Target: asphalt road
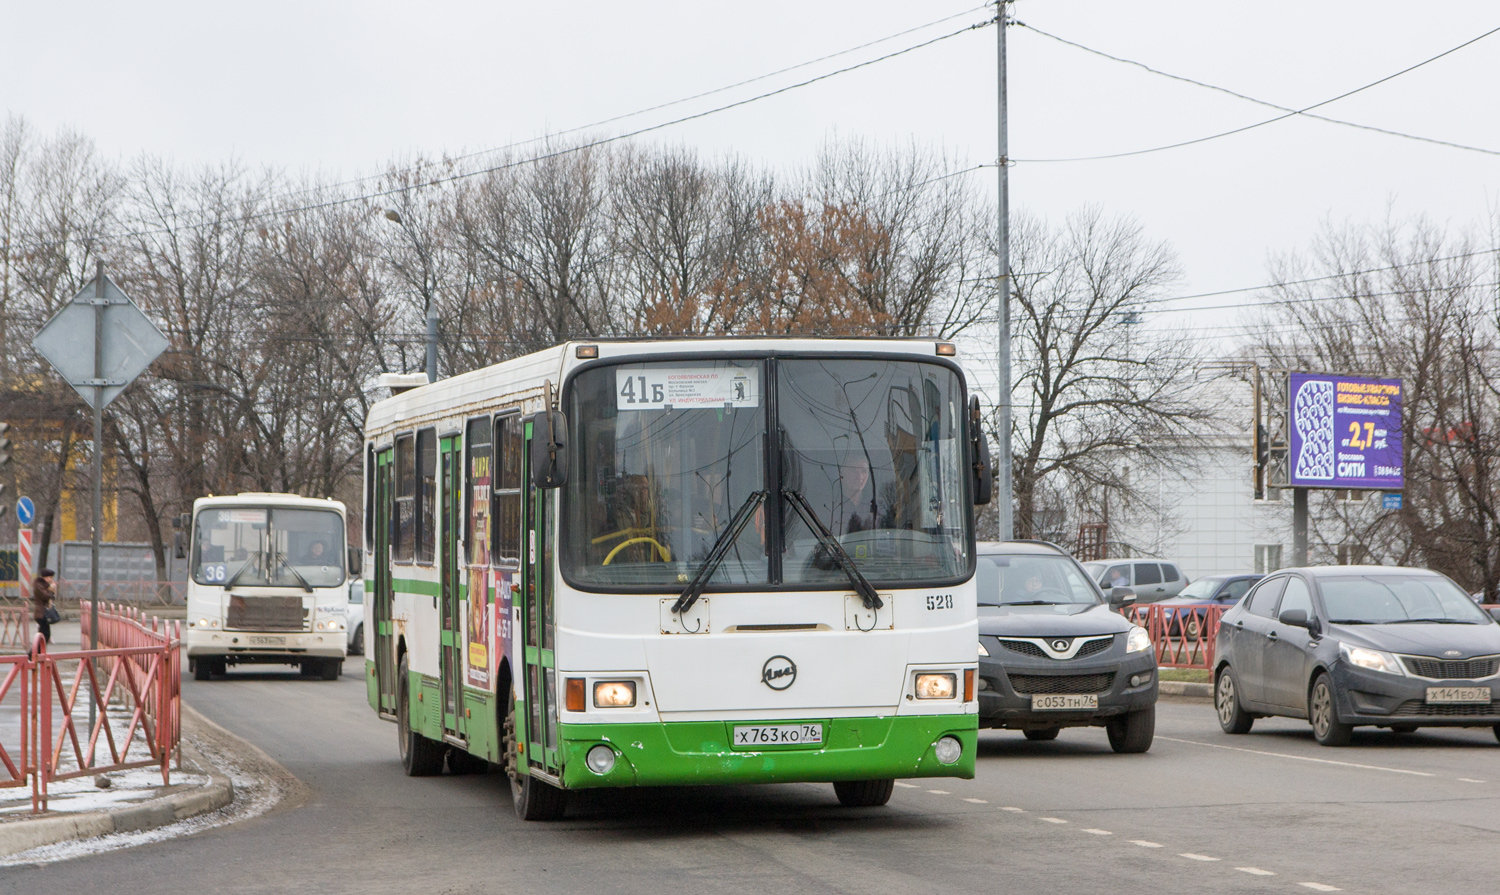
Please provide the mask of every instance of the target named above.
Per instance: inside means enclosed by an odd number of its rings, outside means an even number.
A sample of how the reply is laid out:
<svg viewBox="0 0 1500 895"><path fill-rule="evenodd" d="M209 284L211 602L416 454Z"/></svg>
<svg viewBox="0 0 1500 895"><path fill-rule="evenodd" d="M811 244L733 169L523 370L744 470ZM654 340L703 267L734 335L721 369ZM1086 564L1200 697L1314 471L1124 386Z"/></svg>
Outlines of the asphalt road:
<svg viewBox="0 0 1500 895"><path fill-rule="evenodd" d="M1349 749L1320 748L1301 722L1261 720L1249 736L1223 735L1207 703L1163 702L1154 747L1144 756L1116 756L1101 730L1068 730L1052 743L1032 743L1009 731L983 733L977 780L926 780L900 786L886 809L843 810L826 784L598 792L577 800L564 823L527 825L515 819L502 775L407 779L398 765L394 725L378 720L367 707L355 659L340 682L311 681L281 670L233 673L227 680L185 683L185 699L207 716L258 745L307 785L304 798L264 816L190 837L36 867L0 868L0 892L503 893L853 893L1056 892L1105 893L1299 892L1484 893L1500 891L1500 747L1490 729L1358 734Z"/></svg>

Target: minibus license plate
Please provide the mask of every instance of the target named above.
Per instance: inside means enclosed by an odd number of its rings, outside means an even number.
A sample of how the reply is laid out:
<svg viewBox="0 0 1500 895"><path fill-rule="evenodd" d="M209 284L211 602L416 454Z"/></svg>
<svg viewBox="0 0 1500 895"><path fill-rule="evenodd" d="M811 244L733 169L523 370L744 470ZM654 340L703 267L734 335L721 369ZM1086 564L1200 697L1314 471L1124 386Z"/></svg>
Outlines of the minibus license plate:
<svg viewBox="0 0 1500 895"><path fill-rule="evenodd" d="M733 745L738 746L808 744L821 744L823 740L823 730L821 724L787 724L777 725L733 726Z"/></svg>
<svg viewBox="0 0 1500 895"><path fill-rule="evenodd" d="M1098 696L1094 694L1032 694L1032 710L1092 710L1098 708Z"/></svg>
<svg viewBox="0 0 1500 895"><path fill-rule="evenodd" d="M1491 700L1491 689L1487 687L1428 687L1426 691L1426 703L1431 704L1488 704Z"/></svg>
<svg viewBox="0 0 1500 895"><path fill-rule="evenodd" d="M250 646L284 646L287 639L283 636L249 636L247 640Z"/></svg>

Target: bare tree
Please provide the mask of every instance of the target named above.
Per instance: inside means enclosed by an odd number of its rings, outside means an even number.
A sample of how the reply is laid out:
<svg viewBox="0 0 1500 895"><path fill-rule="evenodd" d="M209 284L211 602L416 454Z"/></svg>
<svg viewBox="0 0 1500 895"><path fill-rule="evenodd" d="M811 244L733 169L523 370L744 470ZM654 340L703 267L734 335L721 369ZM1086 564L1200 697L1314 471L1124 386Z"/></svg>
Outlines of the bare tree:
<svg viewBox="0 0 1500 895"><path fill-rule="evenodd" d="M1198 396L1197 359L1181 339L1133 334L1138 307L1160 297L1180 277L1176 256L1166 244L1151 242L1133 219L1108 218L1098 208L1085 208L1055 230L1036 218L1021 216L1013 225L1013 356L1016 369L1012 439L1016 537L1035 537L1046 511L1045 493L1070 493L1076 503L1099 507L1112 497L1118 507L1140 498L1132 482L1121 475L1120 457L1128 453L1139 464L1171 461L1210 424L1213 409Z"/></svg>

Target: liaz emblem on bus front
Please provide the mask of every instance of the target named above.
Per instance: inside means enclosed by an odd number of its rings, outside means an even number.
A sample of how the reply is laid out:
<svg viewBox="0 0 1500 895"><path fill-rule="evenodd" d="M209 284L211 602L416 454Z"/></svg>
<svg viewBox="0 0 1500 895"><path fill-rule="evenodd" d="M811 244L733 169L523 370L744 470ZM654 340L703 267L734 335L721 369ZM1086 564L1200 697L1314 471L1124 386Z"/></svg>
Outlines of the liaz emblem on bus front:
<svg viewBox="0 0 1500 895"><path fill-rule="evenodd" d="M774 690L784 690L788 688L795 682L797 671L796 665L788 657L777 655L767 660L763 666L762 673L762 682Z"/></svg>

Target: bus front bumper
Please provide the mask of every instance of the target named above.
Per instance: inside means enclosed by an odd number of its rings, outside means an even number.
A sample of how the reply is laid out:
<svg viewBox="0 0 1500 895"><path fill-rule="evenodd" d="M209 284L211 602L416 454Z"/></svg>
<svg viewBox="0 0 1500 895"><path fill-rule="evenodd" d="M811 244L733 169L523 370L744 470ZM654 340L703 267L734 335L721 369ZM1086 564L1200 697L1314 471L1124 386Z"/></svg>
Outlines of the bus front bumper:
<svg viewBox="0 0 1500 895"><path fill-rule="evenodd" d="M753 726L756 722L734 721L560 725L560 748L563 765L562 783L569 789L609 787L849 781L925 777L974 778L978 731L974 714L803 719L794 723L821 723L824 741L820 745L733 746L733 728ZM604 774L592 770L586 760L590 750L602 745L614 752L613 768ZM956 761L946 764L937 759L936 745L944 736L956 739L963 749Z"/></svg>
<svg viewBox="0 0 1500 895"><path fill-rule="evenodd" d="M281 633L187 629L184 636L186 656L190 659L202 657L239 657L238 662L274 661L279 657L295 660L305 657L344 657L347 652L347 635L345 631Z"/></svg>

